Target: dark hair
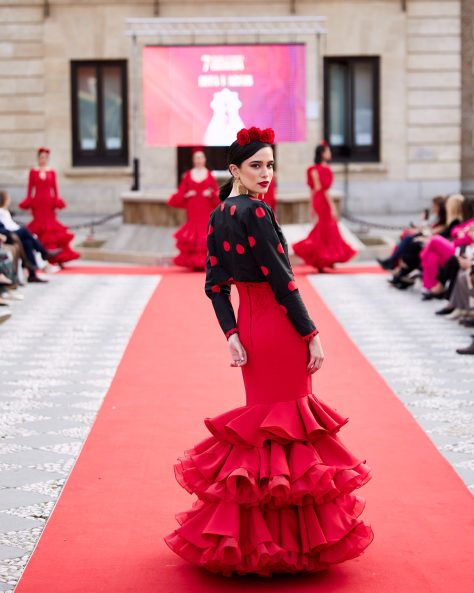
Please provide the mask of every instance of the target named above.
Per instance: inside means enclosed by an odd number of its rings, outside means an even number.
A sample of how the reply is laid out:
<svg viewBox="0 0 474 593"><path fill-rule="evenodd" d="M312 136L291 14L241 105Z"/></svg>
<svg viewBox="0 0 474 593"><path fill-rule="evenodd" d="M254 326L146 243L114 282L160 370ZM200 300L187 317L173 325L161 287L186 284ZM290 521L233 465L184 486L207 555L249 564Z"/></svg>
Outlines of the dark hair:
<svg viewBox="0 0 474 593"><path fill-rule="evenodd" d="M467 220L474 217L474 200L471 198L466 198L462 204L463 208L463 220Z"/></svg>
<svg viewBox="0 0 474 593"><path fill-rule="evenodd" d="M244 161L248 159L261 149L265 147L273 148L271 144L256 140L242 146L236 141L231 144L228 150L227 161L227 167L229 168L231 164L233 164L239 167ZM232 176L228 181L223 184L219 189L219 198L222 202L228 197L232 190L234 179Z"/></svg>
<svg viewBox="0 0 474 593"><path fill-rule="evenodd" d="M319 164L323 161L322 155L323 157L324 152L328 146L328 144L320 144L316 147L315 151L314 162L315 164Z"/></svg>
<svg viewBox="0 0 474 593"><path fill-rule="evenodd" d="M437 217L435 223L437 225L445 225L447 220L446 205L446 196L438 195L440 196L436 196L432 199L432 203L438 207L438 212Z"/></svg>
<svg viewBox="0 0 474 593"><path fill-rule="evenodd" d="M6 191L0 190L0 208L3 208L7 202L8 194Z"/></svg>

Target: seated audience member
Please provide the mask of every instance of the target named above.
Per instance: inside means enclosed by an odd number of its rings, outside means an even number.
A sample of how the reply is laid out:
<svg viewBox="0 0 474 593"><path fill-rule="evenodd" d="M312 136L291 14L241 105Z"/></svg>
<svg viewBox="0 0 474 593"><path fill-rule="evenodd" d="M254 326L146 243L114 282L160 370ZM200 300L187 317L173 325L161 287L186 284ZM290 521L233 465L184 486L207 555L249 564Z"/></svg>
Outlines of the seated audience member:
<svg viewBox="0 0 474 593"><path fill-rule="evenodd" d="M8 304L3 297L3 292L7 286L11 286L13 283L12 279L13 273L13 259L10 253L3 248L3 245L6 241L6 236L1 234L0 235L0 306L4 307L9 305Z"/></svg>
<svg viewBox="0 0 474 593"><path fill-rule="evenodd" d="M436 297L449 299L455 284L460 265L466 257L468 262L470 261L471 249L474 242L474 217L453 229L451 235L452 239L449 243L445 238L440 238L435 241L430 242L426 247L432 251L422 254L428 261L422 260L423 270L434 275L430 279L432 286L424 295L425 299ZM451 253L446 261L440 264L444 258L442 254ZM439 269L435 271L438 263Z"/></svg>
<svg viewBox="0 0 474 593"><path fill-rule="evenodd" d="M446 226L446 208L445 204L446 200L446 196L437 196L432 199L431 210L431 216L432 220L431 225L428 221L429 213L427 209L424 214L424 222L420 224L411 224L410 227L403 230L400 236L397 244L388 258L382 259L377 258L378 263L385 269L395 269L406 250L415 238L428 234L433 235L443 231Z"/></svg>
<svg viewBox="0 0 474 593"><path fill-rule="evenodd" d="M421 269L423 276L424 298L433 298L434 295L430 295L430 289L436 285L436 276L440 267L445 264L454 253L454 249L452 233L453 229L463 222L463 208L464 196L457 193L448 197L446 201L446 225L444 229L433 235L428 231L414 238L402 254L400 267L389 281L394 285L402 290L416 283L412 273ZM427 266L423 269L423 260ZM440 241L440 237L447 241ZM434 244L430 245L433 240Z"/></svg>
<svg viewBox="0 0 474 593"><path fill-rule="evenodd" d="M28 278L28 282L48 282L37 275L38 268L34 252L40 253L45 260L53 259L60 253L61 249L50 251L46 250L39 240L27 228L20 225L13 219L8 209L11 202L8 192L0 192L0 233L6 236L8 243L15 243L18 239L24 251L26 267L29 271Z"/></svg>

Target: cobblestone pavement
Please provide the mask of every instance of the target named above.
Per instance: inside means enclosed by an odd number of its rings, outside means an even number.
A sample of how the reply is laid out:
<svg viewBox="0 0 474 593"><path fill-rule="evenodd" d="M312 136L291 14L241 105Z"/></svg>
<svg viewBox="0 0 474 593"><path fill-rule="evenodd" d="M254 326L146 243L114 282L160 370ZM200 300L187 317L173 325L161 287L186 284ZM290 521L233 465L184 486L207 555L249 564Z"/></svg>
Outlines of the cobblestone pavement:
<svg viewBox="0 0 474 593"><path fill-rule="evenodd" d="M13 317L0 328L0 592L12 591L21 574L80 451L135 325L159 278L147 276L115 276L60 275L52 277L49 286L29 286L24 289L25 301L12 304ZM421 302L419 290L400 292L388 286L384 276L318 274L309 278L357 345L386 380L470 488L474 487L474 445L473 441L474 359L455 354L454 349L469 342L469 332L454 322L434 316L440 301Z"/></svg>
<svg viewBox="0 0 474 593"><path fill-rule="evenodd" d="M30 285L21 290L25 295L24 301L12 304L13 317L0 327L0 591L11 591L17 582L52 510L56 500L72 468L112 379L126 345L143 309L160 279L156 276L115 276L57 275L50 278L50 285Z"/></svg>
<svg viewBox="0 0 474 593"><path fill-rule="evenodd" d="M364 274L344 275L318 274L308 277L360 350L383 377L469 488L474 493L474 357L457 355L454 349L470 345L472 330L459 325L457 321L434 315L435 311L445 305L445 300L421 301L420 285L406 291L399 291L387 283L385 276Z"/></svg>

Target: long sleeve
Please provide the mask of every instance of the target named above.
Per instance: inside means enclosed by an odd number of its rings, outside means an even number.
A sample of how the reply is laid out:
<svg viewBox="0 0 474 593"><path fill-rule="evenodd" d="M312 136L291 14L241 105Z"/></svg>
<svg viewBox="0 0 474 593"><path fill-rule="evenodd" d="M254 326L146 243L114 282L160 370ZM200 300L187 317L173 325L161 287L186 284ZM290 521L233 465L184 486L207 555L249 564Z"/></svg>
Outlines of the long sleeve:
<svg viewBox="0 0 474 593"><path fill-rule="evenodd" d="M211 203L213 208L217 206L218 205L220 201L218 196L219 194L219 187L216 180L213 175L211 175L211 179L210 188L211 189L213 193L211 197Z"/></svg>
<svg viewBox="0 0 474 593"><path fill-rule="evenodd" d="M185 195L190 188L189 185L188 173L185 173L181 181L177 190L168 200L168 205L175 208L186 208L186 200Z"/></svg>
<svg viewBox="0 0 474 593"><path fill-rule="evenodd" d="M34 171L32 168L29 172L27 192L26 196L23 201L18 204L21 209L27 209L31 208L33 196L34 182Z"/></svg>
<svg viewBox="0 0 474 593"><path fill-rule="evenodd" d="M227 283L229 279L227 274L220 267L216 255L217 253L213 228L213 219L211 215L208 225L207 243L208 253L206 263L205 293L211 300L216 315L221 328L227 338L233 333L237 333L237 325L234 310L230 300L231 286Z"/></svg>
<svg viewBox="0 0 474 593"><path fill-rule="evenodd" d="M52 188L55 200L54 205L55 203L55 208L59 209L63 209L66 208L66 204L63 199L59 196L59 194L57 186L57 180L55 171L52 171Z"/></svg>
<svg viewBox="0 0 474 593"><path fill-rule="evenodd" d="M243 220L248 237L251 252L264 277L269 283L275 295L277 301L286 313L297 331L304 339L308 340L319 332L308 313L295 282L288 256L286 243L282 233L277 232L277 225L271 208L260 200L255 200L246 211Z"/></svg>

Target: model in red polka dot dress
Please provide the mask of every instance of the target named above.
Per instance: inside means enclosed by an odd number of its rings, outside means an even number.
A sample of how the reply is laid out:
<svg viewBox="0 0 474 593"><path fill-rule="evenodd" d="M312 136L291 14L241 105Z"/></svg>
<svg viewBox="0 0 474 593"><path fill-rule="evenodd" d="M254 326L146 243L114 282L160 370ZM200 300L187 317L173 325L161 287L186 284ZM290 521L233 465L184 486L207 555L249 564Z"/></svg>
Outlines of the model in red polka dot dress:
<svg viewBox="0 0 474 593"><path fill-rule="evenodd" d="M318 331L303 302L289 262L287 243L271 207L258 197L243 194L228 196L211 214L208 228L205 291L211 301L223 333L234 345L237 338L245 348L246 360L241 367L246 397L245 405L204 420L211 435L184 454L175 466L176 479L184 488L198 497L191 510L177 515L180 526L164 539L170 548L189 562L226 576L251 573L268 576L278 573L316 572L360 555L373 539L372 528L360 518L366 501L353 492L371 478L370 467L347 448L336 434L349 419L312 393L312 375L308 370L309 345L318 340ZM231 299L231 285L236 285L239 295L238 320ZM226 389L218 386L224 398Z"/></svg>

